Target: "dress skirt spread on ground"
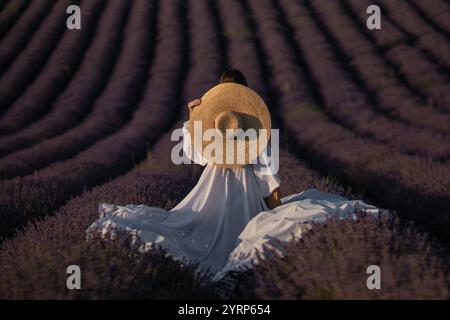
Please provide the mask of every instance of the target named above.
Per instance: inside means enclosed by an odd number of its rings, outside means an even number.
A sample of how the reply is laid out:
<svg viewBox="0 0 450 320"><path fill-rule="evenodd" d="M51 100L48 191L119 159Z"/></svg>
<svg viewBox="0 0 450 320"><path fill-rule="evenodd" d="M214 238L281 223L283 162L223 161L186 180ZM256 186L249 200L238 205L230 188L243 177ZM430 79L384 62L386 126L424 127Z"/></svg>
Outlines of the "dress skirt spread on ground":
<svg viewBox="0 0 450 320"><path fill-rule="evenodd" d="M248 165L234 169L217 167L208 164L192 148L186 122L183 127L184 136L183 149L187 156L196 163L206 166L197 184L179 204L169 211L156 207L152 207L142 204L129 204L124 206L104 203L99 204L100 218L87 229L88 236L97 233L112 235L116 231L122 232L132 239L138 239L141 245L140 250L144 251L150 249L152 244L159 245L174 258L180 260L184 258L190 261L199 263L200 267L207 269L214 274L214 279L219 280L229 271L233 271L250 266L251 261L255 261L257 250L261 251L264 244L282 255L282 248L279 244L300 236L311 226L311 222L323 222L330 216L346 217L353 214L357 208L377 214L380 210L359 200L352 201L339 196L312 189L280 199L283 204L272 210L267 209L264 199L280 186L280 180L277 173L269 174L262 174L263 168L270 169L263 157L261 163Z"/></svg>

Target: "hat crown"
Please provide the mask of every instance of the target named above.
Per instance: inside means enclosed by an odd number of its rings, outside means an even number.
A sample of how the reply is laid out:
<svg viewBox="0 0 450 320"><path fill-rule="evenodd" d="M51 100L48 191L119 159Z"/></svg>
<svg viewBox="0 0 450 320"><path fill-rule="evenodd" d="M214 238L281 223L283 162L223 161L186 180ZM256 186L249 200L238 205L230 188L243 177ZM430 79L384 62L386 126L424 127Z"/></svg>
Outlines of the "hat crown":
<svg viewBox="0 0 450 320"><path fill-rule="evenodd" d="M221 135L227 139L231 139L235 137L236 129L243 129L243 121L241 116L237 112L231 111L223 111L216 116L214 121L214 125L217 130L221 133Z"/></svg>

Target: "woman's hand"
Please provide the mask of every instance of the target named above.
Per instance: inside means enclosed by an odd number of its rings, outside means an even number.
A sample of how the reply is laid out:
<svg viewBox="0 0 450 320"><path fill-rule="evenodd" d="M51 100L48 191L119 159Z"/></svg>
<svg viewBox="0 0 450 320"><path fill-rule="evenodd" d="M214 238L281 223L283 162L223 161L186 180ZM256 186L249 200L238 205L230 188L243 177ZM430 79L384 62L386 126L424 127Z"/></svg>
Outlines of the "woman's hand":
<svg viewBox="0 0 450 320"><path fill-rule="evenodd" d="M191 111L197 106L201 104L201 99L195 99L197 100L190 101L188 104L189 111Z"/></svg>
<svg viewBox="0 0 450 320"><path fill-rule="evenodd" d="M264 199L268 208L272 210L273 209L280 205L281 205L281 195L280 188L278 188L274 190L271 195L265 198Z"/></svg>

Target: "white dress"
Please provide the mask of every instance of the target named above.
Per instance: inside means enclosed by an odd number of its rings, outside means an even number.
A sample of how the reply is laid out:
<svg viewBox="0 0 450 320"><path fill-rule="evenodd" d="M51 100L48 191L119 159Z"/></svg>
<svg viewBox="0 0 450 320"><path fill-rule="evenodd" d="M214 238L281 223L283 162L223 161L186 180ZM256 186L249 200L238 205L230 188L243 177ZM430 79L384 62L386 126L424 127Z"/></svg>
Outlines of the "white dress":
<svg viewBox="0 0 450 320"><path fill-rule="evenodd" d="M219 280L229 271L247 267L264 244L275 249L277 253L282 254L278 243L290 240L292 236L300 236L309 226L311 221L323 221L330 215L346 216L354 212L356 207L372 212L378 212L376 208L361 201L350 201L339 196L310 189L301 193L282 198L282 205L272 210L267 209L264 199L280 186L280 180L277 173L269 175L261 173L264 167L268 168L267 163L253 164L235 169L226 169L208 165L199 154L191 150L190 137L185 124L183 128L184 136L183 150L194 162L206 166L197 184L185 198L175 207L169 211L141 204L130 204L125 206L103 203L99 205L100 218L87 229L88 236L99 231L103 235L114 236L116 230L124 231L132 240L139 240L141 252L147 250L154 244L161 246L174 258L178 260L184 258L190 261L199 263L201 268L207 269L214 274L214 280Z"/></svg>

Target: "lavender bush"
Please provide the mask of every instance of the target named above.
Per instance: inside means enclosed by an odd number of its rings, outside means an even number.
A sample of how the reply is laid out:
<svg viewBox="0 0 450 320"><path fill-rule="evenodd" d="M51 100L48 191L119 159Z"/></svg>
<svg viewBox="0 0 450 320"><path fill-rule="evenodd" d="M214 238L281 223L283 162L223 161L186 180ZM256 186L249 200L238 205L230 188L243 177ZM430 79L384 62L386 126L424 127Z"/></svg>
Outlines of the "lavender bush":
<svg viewBox="0 0 450 320"><path fill-rule="evenodd" d="M373 107L369 97L356 79L344 64L339 61L339 56L334 49L314 19L314 12L307 6L305 1L298 2L298 8L304 11L305 17L300 21L292 21L296 29L296 40L305 57L306 63L317 82L320 93L323 99L324 110L333 120L360 135L372 139L377 142L389 144L403 153L414 153L429 157L448 156L448 145L444 143L445 138L438 139L430 132L410 127L398 122L393 121L386 117L373 111ZM295 3L289 6L295 8ZM411 139L412 135L416 139Z"/></svg>
<svg viewBox="0 0 450 320"><path fill-rule="evenodd" d="M4 37L5 35L16 22L19 18L22 12L26 9L28 4L29 4L29 0L18 0L13 3L5 0L1 2L0 23L0 39Z"/></svg>
<svg viewBox="0 0 450 320"><path fill-rule="evenodd" d="M425 3L419 0L413 0L409 2L416 6L420 10L421 14L426 16L434 24L448 35L450 34L450 21L446 18L450 11L450 6L447 2L440 0L432 0Z"/></svg>
<svg viewBox="0 0 450 320"><path fill-rule="evenodd" d="M404 212L410 219L414 219L442 237L448 237L447 218L448 199L445 186L449 184L447 170L444 165L421 159L400 154L383 145L375 144L364 138L358 138L351 132L330 121L316 108L317 102L305 91L310 87L307 80L300 77L309 74L308 70L300 69L293 64L285 69L297 68L297 75L292 74L292 78L299 82L291 81L293 88L302 87L301 95L286 89L285 80L288 70L276 77L275 86L280 94L280 104L283 110L283 118L291 132L291 144L293 136L297 145L293 147L302 152L306 152L317 168L338 174L340 179L345 179L358 189L364 189L370 197L384 203L386 207L398 209L400 213ZM299 3L294 3L282 0L281 5L287 18L292 24L292 30L300 32L293 34L294 38L300 38L306 27L302 25L310 20L304 7ZM267 56L270 62L272 55L281 55L280 50L276 50L272 41L265 47L273 52ZM289 61L295 62L295 56L284 58L285 63ZM289 51L288 47L282 54L289 56ZM307 41L304 37L298 41ZM282 42L277 43L277 49Z"/></svg>
<svg viewBox="0 0 450 320"><path fill-rule="evenodd" d="M238 276L239 284L234 290L232 297L241 297L265 299L448 299L450 294L450 280L447 263L435 253L438 249L427 239L426 235L417 232L413 227L400 225L396 219L366 216L353 220L330 220L326 224L316 225L299 240L294 240L285 246L286 254L281 258L269 258L264 260L251 270L253 276L247 272ZM380 266L381 278L381 290L369 290L366 283L369 275L366 268L371 265Z"/></svg>
<svg viewBox="0 0 450 320"><path fill-rule="evenodd" d="M109 2L100 19L98 29L92 44L87 51L79 69L65 90L55 101L50 112L41 119L34 121L28 126L16 133L0 137L0 157L29 146L40 141L53 137L64 132L78 124L90 111L96 98L100 95L108 80L120 49L125 24L130 2L122 0L114 0Z"/></svg>
<svg viewBox="0 0 450 320"><path fill-rule="evenodd" d="M393 1L379 3L380 7L385 10L391 19L407 32L408 32L409 36L416 39L418 48L422 50L429 56L431 61L441 64L443 70L450 70L450 45L444 35L436 32L435 28L424 19L419 14L410 3L402 1L395 0Z"/></svg>
<svg viewBox="0 0 450 320"><path fill-rule="evenodd" d="M40 24L38 29L28 43L24 50L20 50L22 43L28 39L22 36L28 37L26 32L24 35L20 29L15 31L21 33L12 33L10 38L3 40L5 45L0 52L0 70L5 69L9 64L9 67L2 75L0 79L0 94L2 98L0 102L0 114L6 111L13 101L21 95L24 90L38 74L63 34L66 27L65 22L66 17L65 10L71 1L65 0L56 2L51 8L51 13L48 15L48 7L53 1L38 0L35 5L35 10L38 10L37 14L43 15L47 14L44 21ZM26 18L28 19L34 19L34 14ZM8 45L9 41L13 42ZM18 34L18 37L13 36Z"/></svg>
<svg viewBox="0 0 450 320"><path fill-rule="evenodd" d="M383 32L373 33L370 34L374 39L377 44L387 50L386 55L388 60L399 68L404 77L410 84L414 88L429 100L429 104L444 111L448 112L450 99L448 94L449 90L448 76L442 73L439 67L435 64L432 58L428 58L425 53L410 45L411 41L410 35L406 34L400 26L394 24L389 16L384 18L383 28ZM351 9L360 20L360 24L364 24L366 19L365 10L372 2L366 0L362 1L354 0L345 0L349 5Z"/></svg>
<svg viewBox="0 0 450 320"><path fill-rule="evenodd" d="M98 217L97 208L99 202L122 204L139 203L170 209L182 199L195 184L201 171L196 167L177 167L165 160L170 156L171 144L160 142L155 147L156 157L143 163L131 172L71 200L53 216L29 225L13 239L5 241L0 250L0 298L54 298L59 299L84 298L196 298L201 294L207 298L199 288L205 284L202 276L197 281L192 272L194 268L176 269L181 267L176 263L152 253L142 256L138 255L119 245L96 241L85 242L85 230ZM312 187L325 191L346 195L347 191L324 178L288 154L283 154L282 160L286 165L281 173L282 180L292 179L284 186L287 193ZM68 291L65 287L66 267L72 264L79 265L86 274L84 278L86 282L84 289L79 292ZM211 291L208 297L213 297L225 284L206 285ZM169 280L171 272L180 273L177 281L172 280L173 286L162 285ZM161 275L153 274L152 268L160 268ZM186 295L178 290L183 287ZM193 289L186 289L191 284Z"/></svg>
<svg viewBox="0 0 450 320"><path fill-rule="evenodd" d="M87 2L83 7L83 20L84 32L74 32L66 31L59 43L50 56L45 67L41 71L33 83L29 85L25 91L9 108L0 120L0 134L4 135L10 133L15 132L24 127L29 123L38 119L49 110L52 103L56 96L61 92L77 70L87 48L94 35L99 17L105 4L105 0L96 0Z"/></svg>
<svg viewBox="0 0 450 320"><path fill-rule="evenodd" d="M30 37L33 33L33 29L36 28L43 19L48 11L52 1L36 1L32 3L28 0L19 0L14 2L9 2L0 13L0 39L2 39L0 47L0 55L2 59L0 63L0 76L11 62L14 57L26 44Z"/></svg>
<svg viewBox="0 0 450 320"><path fill-rule="evenodd" d="M155 9L152 2L144 1L134 1L130 21L125 32L126 36L121 55L107 86L100 97L96 101L95 105L89 116L79 125L54 138L40 142L29 148L10 154L0 160L0 176L8 178L20 175L26 175L55 161L66 159L86 148L98 140L112 134L121 128L130 118L134 108L139 101L146 78L151 59L152 45L152 20L148 18Z"/></svg>
<svg viewBox="0 0 450 320"><path fill-rule="evenodd" d="M173 24L173 19L161 20L162 25L167 26L161 38L161 44L156 53L157 62L154 70L155 78L150 81L146 96L136 112L131 122L126 125L122 130L101 141L78 155L64 162L57 163L34 175L1 182L0 187L4 192L2 198L5 210L2 214L2 219L11 227L1 227L2 232L12 231L17 226L31 218L51 213L72 196L83 191L87 187L106 181L130 168L140 159L145 156L147 149L147 143L154 141L165 127L164 117L171 119L167 109L168 103L175 104L173 98L176 88L173 84L176 80L177 75L174 71L179 69L181 61L176 51L172 51L173 55L166 53L171 49L181 46L180 38L171 36L175 30L179 30L179 24ZM179 3L175 2L162 8L166 16L173 17L179 15ZM141 14L142 19L147 19L141 7L137 7L135 12ZM89 140L86 136L87 132L80 131L78 137ZM120 106L126 107L125 101L119 100ZM121 95L129 94L134 91L120 92ZM148 6L149 2L141 1L141 5ZM122 72L130 67L124 64ZM97 119L103 122L107 119L101 117Z"/></svg>
<svg viewBox="0 0 450 320"><path fill-rule="evenodd" d="M221 298L231 281L212 285L205 274L194 274L194 267L180 264L155 251L141 256L120 243L85 240L85 229L96 219L98 202L121 204L142 203L169 209L179 202L195 184L203 168L196 166L174 166L170 160L170 133L188 118L186 104L217 83L219 74L229 65L245 72L251 87L261 94L271 110L274 127L281 129L281 161L282 194L286 195L312 188L366 201L398 213L402 222L364 218L357 221L335 221L317 226L301 240L288 245L288 255L237 275L238 286L225 296L257 298L449 298L447 253L434 242L437 238L446 246L450 238L449 112L448 3L441 0L430 0L428 6L417 0L383 2L382 33L365 29L369 0L322 1L260 0L168 1L82 0L84 33L65 33L66 1L0 1L0 113L4 115L0 125L0 298L84 298ZM78 263L85 274L82 293L65 289L66 267ZM382 291L368 291L365 287L367 263L382 265ZM412 219L420 232L407 225Z"/></svg>
<svg viewBox="0 0 450 320"><path fill-rule="evenodd" d="M450 131L450 120L447 114L431 108L427 108L427 112L423 112L428 102L405 82L396 66L390 62L387 58L375 45L360 32L360 25L345 13L352 13L345 7L336 2L330 2L312 1L312 5L317 10L321 25L325 26L342 49L341 53L349 59L349 64L355 68L366 87L370 90L370 94L378 101L377 106L380 110L415 127L424 127L431 131L448 135ZM431 135L431 139L443 142L447 136L437 138ZM446 152L437 148L434 152Z"/></svg>

